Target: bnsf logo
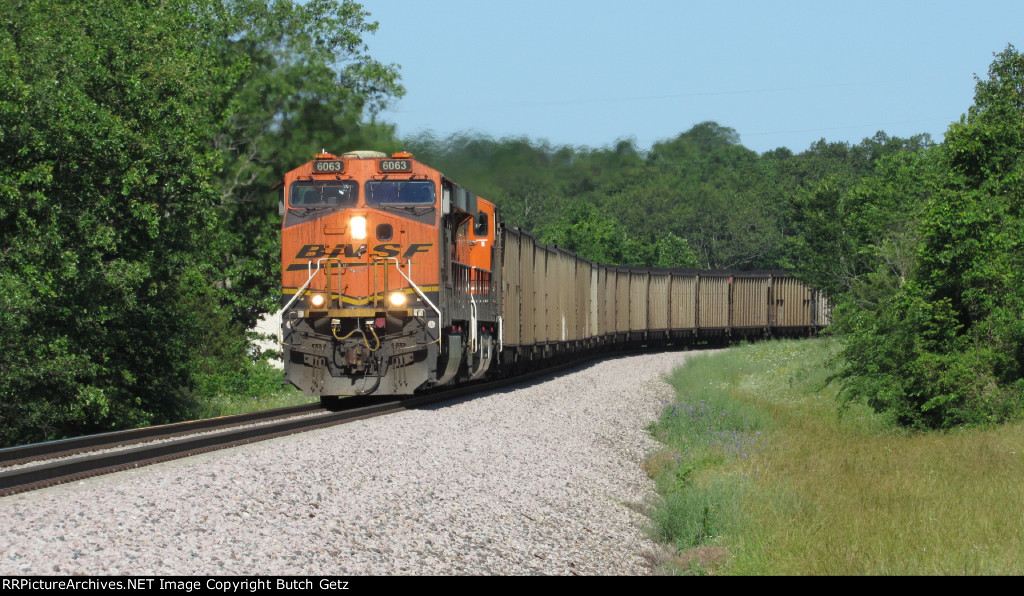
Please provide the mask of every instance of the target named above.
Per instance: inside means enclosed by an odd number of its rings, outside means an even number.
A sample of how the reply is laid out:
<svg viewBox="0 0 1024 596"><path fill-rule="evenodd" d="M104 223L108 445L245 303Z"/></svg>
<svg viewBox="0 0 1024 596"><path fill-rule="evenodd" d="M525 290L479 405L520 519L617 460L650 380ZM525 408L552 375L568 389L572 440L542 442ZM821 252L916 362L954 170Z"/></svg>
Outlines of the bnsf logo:
<svg viewBox="0 0 1024 596"><path fill-rule="evenodd" d="M331 249L328 245L314 244L307 244L302 247L295 256L296 259L317 259L325 257L336 258L343 256L347 258L359 258L367 252L368 245L337 244ZM426 253L434 244L411 244L403 253L401 243L384 243L373 247L373 256L384 257L400 257L404 259L408 259L419 253Z"/></svg>

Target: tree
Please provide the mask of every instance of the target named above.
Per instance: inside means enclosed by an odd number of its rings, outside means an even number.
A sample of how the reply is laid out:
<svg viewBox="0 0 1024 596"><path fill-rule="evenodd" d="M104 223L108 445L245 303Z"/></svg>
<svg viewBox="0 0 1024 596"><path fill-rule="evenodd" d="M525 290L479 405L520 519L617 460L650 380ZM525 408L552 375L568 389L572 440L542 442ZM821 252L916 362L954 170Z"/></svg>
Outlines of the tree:
<svg viewBox="0 0 1024 596"><path fill-rule="evenodd" d="M42 440L72 433L166 420L179 414L194 382L190 365L195 349L207 339L208 328L191 303L215 312L219 303L209 283L211 239L217 227L217 190L212 178L218 161L208 141L224 122L239 69L225 68L217 49L228 34L219 4L169 0L154 8L130 1L10 1L0 6L0 149L0 310L0 423L7 441Z"/></svg>
<svg viewBox="0 0 1024 596"><path fill-rule="evenodd" d="M851 305L843 319L849 339L843 354L847 363L845 394L851 399L861 399L913 426L946 427L959 424L999 422L1020 415L1024 398L1024 324L1020 317L1024 303L1024 275L1024 215L1022 211L1024 152L1024 58L1010 45L991 65L988 78L977 82L974 104L960 122L951 125L937 155L943 174L926 193L916 233L920 238L916 262L898 291L871 311Z"/></svg>
<svg viewBox="0 0 1024 596"><path fill-rule="evenodd" d="M645 235L657 236L653 232L662 228L687 242L704 268L752 268L777 261L781 240L771 204L758 200L754 174L759 160L755 153L739 145L739 138L735 131L712 122L704 122L671 140L654 145L643 168L633 171L630 182L610 193L605 205L627 229L643 231Z"/></svg>

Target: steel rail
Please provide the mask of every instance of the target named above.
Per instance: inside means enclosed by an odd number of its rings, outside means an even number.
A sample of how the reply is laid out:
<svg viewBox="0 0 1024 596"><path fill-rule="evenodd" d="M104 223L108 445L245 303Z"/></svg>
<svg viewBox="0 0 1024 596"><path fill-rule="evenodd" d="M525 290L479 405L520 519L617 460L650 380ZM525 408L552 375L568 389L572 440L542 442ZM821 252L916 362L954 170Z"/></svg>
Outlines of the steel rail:
<svg viewBox="0 0 1024 596"><path fill-rule="evenodd" d="M391 401L374 405L289 419L271 421L260 425L241 428L222 428L217 431L108 452L89 455L0 472L0 495L7 495L171 460L216 450L325 427L405 409L397 402Z"/></svg>
<svg viewBox="0 0 1024 596"><path fill-rule="evenodd" d="M230 427L313 413L321 409L320 403L286 407L236 415L97 434L0 449L0 467L6 467L45 459L49 459L150 441Z"/></svg>

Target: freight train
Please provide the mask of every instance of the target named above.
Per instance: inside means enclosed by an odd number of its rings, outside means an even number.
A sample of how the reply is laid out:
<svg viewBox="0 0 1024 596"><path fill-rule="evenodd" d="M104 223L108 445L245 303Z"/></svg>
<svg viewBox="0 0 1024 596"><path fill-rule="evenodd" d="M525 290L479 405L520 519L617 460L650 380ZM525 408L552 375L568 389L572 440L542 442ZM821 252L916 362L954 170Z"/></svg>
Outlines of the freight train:
<svg viewBox="0 0 1024 596"><path fill-rule="evenodd" d="M746 337L809 335L827 326L830 316L827 298L782 272L742 272L622 267L592 262L560 248L539 243L530 233L502 225L496 206L407 154L358 151L336 155L325 152L286 174L281 186L282 240L282 353L287 381L308 394L323 397L376 394L403 395L436 387L515 375L594 352L633 347L665 347Z"/></svg>

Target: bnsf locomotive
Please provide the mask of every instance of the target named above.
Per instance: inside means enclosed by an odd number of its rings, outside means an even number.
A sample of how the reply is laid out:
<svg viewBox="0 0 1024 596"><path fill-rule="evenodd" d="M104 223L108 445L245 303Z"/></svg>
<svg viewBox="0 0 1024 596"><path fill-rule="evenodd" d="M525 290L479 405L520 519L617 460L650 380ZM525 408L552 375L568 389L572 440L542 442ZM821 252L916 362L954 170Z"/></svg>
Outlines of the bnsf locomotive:
<svg viewBox="0 0 1024 596"><path fill-rule="evenodd" d="M409 394L419 390L525 371L586 352L628 346L679 344L740 336L808 334L828 324L829 313L826 299L785 274L630 268L596 264L566 251L537 243L529 233L500 225L495 206L407 154L360 151L336 156L325 152L285 175L282 187L282 348L287 380L310 395Z"/></svg>

